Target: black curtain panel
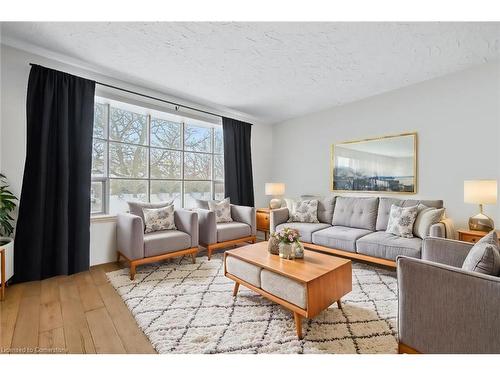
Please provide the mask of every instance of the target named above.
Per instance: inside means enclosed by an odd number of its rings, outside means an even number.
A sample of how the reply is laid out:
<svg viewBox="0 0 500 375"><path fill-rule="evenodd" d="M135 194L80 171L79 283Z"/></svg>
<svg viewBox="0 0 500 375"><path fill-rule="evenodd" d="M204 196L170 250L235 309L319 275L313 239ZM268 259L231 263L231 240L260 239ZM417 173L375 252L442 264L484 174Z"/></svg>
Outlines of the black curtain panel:
<svg viewBox="0 0 500 375"><path fill-rule="evenodd" d="M14 277L16 282L39 280L53 276L72 274L89 269L90 213L90 193L95 82L33 64L29 78L27 96L27 147L24 173L15 240L15 273Z"/></svg>
<svg viewBox="0 0 500 375"><path fill-rule="evenodd" d="M228 118L223 117L224 158L225 180L225 195L230 198L231 203L239 205L254 206L254 199L253 180L251 150L251 124Z"/></svg>

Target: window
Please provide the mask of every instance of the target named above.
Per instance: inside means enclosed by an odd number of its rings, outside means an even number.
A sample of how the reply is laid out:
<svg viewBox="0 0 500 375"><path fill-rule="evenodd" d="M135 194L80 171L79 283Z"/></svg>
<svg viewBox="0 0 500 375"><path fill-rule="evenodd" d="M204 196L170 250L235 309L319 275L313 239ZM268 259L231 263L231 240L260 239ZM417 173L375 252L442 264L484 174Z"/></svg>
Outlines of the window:
<svg viewBox="0 0 500 375"><path fill-rule="evenodd" d="M97 214L125 212L128 208L127 201L159 202L173 200L176 207L193 208L194 199L224 199L224 168L222 127L215 124L96 97L95 104L92 161L91 212Z"/></svg>

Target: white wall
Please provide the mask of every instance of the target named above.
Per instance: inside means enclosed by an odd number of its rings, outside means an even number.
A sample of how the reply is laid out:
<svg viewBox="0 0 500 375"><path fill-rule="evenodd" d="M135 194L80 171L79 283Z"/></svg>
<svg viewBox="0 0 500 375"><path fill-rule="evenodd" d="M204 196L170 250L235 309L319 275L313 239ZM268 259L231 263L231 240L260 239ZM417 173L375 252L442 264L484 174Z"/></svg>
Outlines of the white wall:
<svg viewBox="0 0 500 375"><path fill-rule="evenodd" d="M0 170L8 177L13 193L19 196L21 191L26 149L26 115L25 110L27 85L30 67L29 62L39 64L110 84L170 100L176 101L176 99L157 92L121 81L115 77L111 77L87 70L75 65L68 64L16 49L2 44L0 48L1 61L0 66L1 81L0 102L1 115L0 120ZM252 130L252 159L254 174L254 186L256 205L266 205L267 199L264 194L264 183L268 180L270 168L269 163L271 152L271 147L272 132L269 126L255 124ZM93 221L90 229L91 233L90 248L92 265L113 261L115 257L115 224L113 218L106 221ZM196 107L197 103L184 103ZM222 113L227 116L238 118L227 113ZM247 118L241 120L253 122Z"/></svg>
<svg viewBox="0 0 500 375"><path fill-rule="evenodd" d="M317 194L325 195L330 193L330 145L334 143L413 131L418 131L418 193L412 197L443 199L449 216L454 219L458 227L464 227L469 217L478 211L477 206L463 203L463 181L469 179L500 179L500 64L496 62L421 83L342 106L279 123L273 126L273 165L272 174L275 180L286 183L286 195ZM498 205L485 207L486 213L496 219L497 227L500 226L500 211Z"/></svg>

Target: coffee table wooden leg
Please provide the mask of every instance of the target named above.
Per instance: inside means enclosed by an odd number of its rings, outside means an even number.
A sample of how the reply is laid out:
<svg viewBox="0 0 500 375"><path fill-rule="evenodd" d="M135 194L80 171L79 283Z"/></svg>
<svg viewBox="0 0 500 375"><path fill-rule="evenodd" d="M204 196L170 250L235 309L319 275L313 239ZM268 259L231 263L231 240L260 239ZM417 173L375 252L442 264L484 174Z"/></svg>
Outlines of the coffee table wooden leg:
<svg viewBox="0 0 500 375"><path fill-rule="evenodd" d="M297 337L301 340L303 338L302 331L302 318L298 313L294 312L294 317L296 328Z"/></svg>
<svg viewBox="0 0 500 375"><path fill-rule="evenodd" d="M337 304L339 309L342 309L342 306L340 298L338 301L337 299Z"/></svg>
<svg viewBox="0 0 500 375"><path fill-rule="evenodd" d="M236 282L235 283L233 291L233 296L236 296L238 292L239 288L239 286L240 284Z"/></svg>

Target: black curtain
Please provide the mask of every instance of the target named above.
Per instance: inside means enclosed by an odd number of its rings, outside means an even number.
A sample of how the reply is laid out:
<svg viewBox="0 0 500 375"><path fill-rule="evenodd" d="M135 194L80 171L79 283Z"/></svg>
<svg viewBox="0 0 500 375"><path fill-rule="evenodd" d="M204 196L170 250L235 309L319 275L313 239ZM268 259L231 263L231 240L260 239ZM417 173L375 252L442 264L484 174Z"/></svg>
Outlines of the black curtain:
<svg viewBox="0 0 500 375"><path fill-rule="evenodd" d="M233 119L223 117L224 158L225 180L225 195L230 198L231 203L239 205L254 206L253 176L252 171L251 144L251 124Z"/></svg>
<svg viewBox="0 0 500 375"><path fill-rule="evenodd" d="M38 280L58 275L72 274L89 269L90 213L90 193L95 82L33 64L29 78L27 96L27 147L24 173L15 240L15 282Z"/></svg>

